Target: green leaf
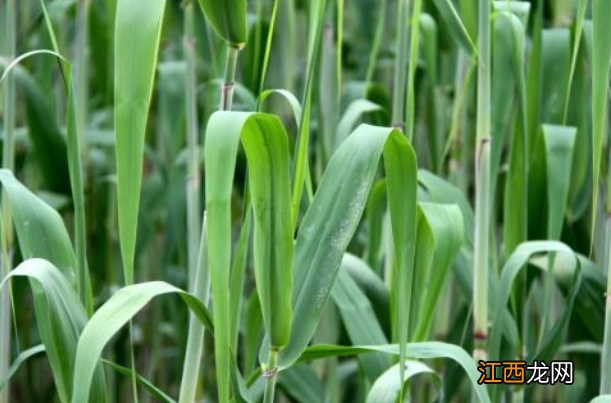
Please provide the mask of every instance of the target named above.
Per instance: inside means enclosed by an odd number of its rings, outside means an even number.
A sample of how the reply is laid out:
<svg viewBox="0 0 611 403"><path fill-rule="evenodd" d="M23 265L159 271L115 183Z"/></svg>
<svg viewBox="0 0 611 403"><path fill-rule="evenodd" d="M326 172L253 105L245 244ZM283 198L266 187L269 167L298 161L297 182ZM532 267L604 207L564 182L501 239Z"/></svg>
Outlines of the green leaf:
<svg viewBox="0 0 611 403"><path fill-rule="evenodd" d="M210 118L207 130L205 147L206 185L206 205L209 233L208 248L216 330L215 337L220 396L222 402L229 387L229 341L230 322L229 309L231 298L237 298L228 294L231 256L231 194L239 143L241 138L248 160L250 177L249 183L255 220L254 237L255 275L266 331L270 338L270 346L278 350L287 343L291 329L291 294L293 250L293 242L290 203L289 161L288 138L280 120L275 116L259 113L217 112Z"/></svg>
<svg viewBox="0 0 611 403"><path fill-rule="evenodd" d="M388 344L388 341L380 325L377 320L371 304L366 295L362 292L345 267L351 260L347 254L342 262L342 266L332 289L331 296L339 310L343 322L353 345L376 345ZM365 372L369 380L373 382L377 378L390 366L390 360L382 354L372 354L360 357Z"/></svg>
<svg viewBox="0 0 611 403"><path fill-rule="evenodd" d="M177 403L173 399L166 394L149 381L139 374L136 374L136 378L138 385L142 386L149 394L151 397L155 398L156 401L164 403ZM122 366L113 362L105 360L102 360L103 363L114 370L118 373L122 375L131 379L133 375L132 369L127 367Z"/></svg>
<svg viewBox="0 0 611 403"><path fill-rule="evenodd" d="M119 331L127 323L154 298L168 294L176 294L180 296L192 311L209 330L213 329L211 317L204 305L194 296L169 284L159 281L138 284L127 286L121 289L96 311L87 324L78 340L74 370L74 383L71 403L84 402L88 401L94 369L99 365L101 355L105 346Z"/></svg>
<svg viewBox="0 0 611 403"><path fill-rule="evenodd" d="M24 259L33 258L42 258L47 260L60 270L69 282L75 282L76 260L70 239L61 217L58 213L19 182L10 171L3 169L0 172L0 180L11 203L13 220L22 254Z"/></svg>
<svg viewBox="0 0 611 403"><path fill-rule="evenodd" d="M41 353L45 352L45 346L41 344L42 345L37 345L21 352L17 358L13 362L10 367L7 375L5 379L0 379L0 393L4 389L10 380L17 372L23 364L31 358Z"/></svg>
<svg viewBox="0 0 611 403"><path fill-rule="evenodd" d="M611 68L611 23L611 2L604 0L592 0L593 36L593 45L591 57L592 65L592 157L593 171L592 224L592 239L594 239L598 194L598 190L603 146L603 142L607 128L608 98L608 91Z"/></svg>
<svg viewBox="0 0 611 403"><path fill-rule="evenodd" d="M61 402L66 403L72 401L72 389L74 385L74 378L77 346L77 342L87 322L86 312L77 295L64 276L54 265L43 259L36 258L26 260L13 270L9 274L0 285L0 289L11 279L18 277L28 277L33 293L36 321L39 334L46 351L53 374L59 397ZM107 401L104 376L101 366L95 362L90 369L89 383L93 387L89 402L103 402Z"/></svg>
<svg viewBox="0 0 611 403"><path fill-rule="evenodd" d="M414 315L418 319L414 325L414 331L413 341L422 341L429 338L430 333L435 313L444 283L462 244L464 231L461 212L457 205L447 205L431 203L419 203L420 217L418 227L416 253L416 261L414 289L417 291L413 309Z"/></svg>
<svg viewBox="0 0 611 403"><path fill-rule="evenodd" d="M354 129L358 122L365 114L381 110L381 106L366 99L359 99L352 102L348 107L342 116L338 124L334 140L333 149L337 148L345 139L349 134Z"/></svg>
<svg viewBox="0 0 611 403"><path fill-rule="evenodd" d="M572 251L569 247L559 242L553 241L535 241L525 243L519 246L509 259L503 268L494 304L494 321L490 335L489 348L489 355L491 359L500 359L500 349L502 336L506 331L506 323L505 316L500 315L507 305L514 283L520 271L527 267L526 263L535 255L543 253L564 253L572 256L574 268L577 264L577 260ZM561 317L569 317L571 305Z"/></svg>
<svg viewBox="0 0 611 403"><path fill-rule="evenodd" d="M120 242L124 268L125 284L132 284L134 280L134 265L138 215L139 209L145 134L156 66L159 43L165 4L166 0L156 0L148 1L145 8L141 3L128 0L119 0L117 4L115 31L115 37L122 40L115 40L115 85L114 89L116 154L117 162L117 190ZM227 4L224 1L218 4Z"/></svg>
<svg viewBox="0 0 611 403"><path fill-rule="evenodd" d="M48 105L43 93L33 78L24 70L16 68L15 73L16 82L19 86L19 90L24 99L25 112L27 118L28 134L32 144L36 162L44 179L44 185L47 190L69 194L70 190L68 178L69 174L67 160L67 147L65 138L57 124L54 113Z"/></svg>
<svg viewBox="0 0 611 403"><path fill-rule="evenodd" d="M397 333L396 338L404 345L406 341L409 316L408 310L410 293L405 291L411 287L415 241L416 213L416 160L414 150L404 136L397 130L361 124L347 139L334 154L330 161L317 191L299 229L297 238L294 268L293 320L290 342L280 355L279 362L281 367L287 367L294 363L311 339L329 296L344 253L360 221L377 170L378 162L383 153L387 182L388 196L395 249L395 267L392 276L394 316L393 320ZM266 357L263 350L261 357Z"/></svg>
<svg viewBox="0 0 611 403"><path fill-rule="evenodd" d="M407 383L413 378L419 375L432 375L434 385L438 392L441 390L441 378L430 367L423 363L418 361L406 361L405 368L402 381L399 369L399 363L390 368L375 381L367 396L366 403L396 403L400 393L401 385Z"/></svg>
<svg viewBox="0 0 611 403"><path fill-rule="evenodd" d="M246 0L199 0L201 8L209 23L216 33L227 43L232 46L240 48L246 44L247 40L247 15Z"/></svg>
<svg viewBox="0 0 611 403"><path fill-rule="evenodd" d="M453 361L460 365L468 377L479 402L486 403L490 403L490 398L487 392L485 385L479 385L478 381L480 373L477 368L473 359L465 350L458 346L446 343L438 342L424 342L420 343L411 343L407 344L407 355L409 358L422 360L427 359L445 358ZM380 352L391 355L399 355L400 350L399 345L391 345L367 346L345 346L323 345L315 345L306 349L299 359L300 362L329 357L343 357L376 352Z"/></svg>

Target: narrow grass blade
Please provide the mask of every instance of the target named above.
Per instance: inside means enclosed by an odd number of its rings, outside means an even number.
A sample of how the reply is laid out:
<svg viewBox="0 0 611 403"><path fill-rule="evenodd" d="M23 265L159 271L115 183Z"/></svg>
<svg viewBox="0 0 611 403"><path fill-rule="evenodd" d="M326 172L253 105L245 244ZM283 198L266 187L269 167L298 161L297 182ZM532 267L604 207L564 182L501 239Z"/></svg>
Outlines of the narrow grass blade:
<svg viewBox="0 0 611 403"><path fill-rule="evenodd" d="M12 377L17 373L21 366L31 358L37 355L45 352L45 346L41 344L42 345L37 345L21 352L18 357L14 360L9 369L7 375L4 379L0 379L0 392L2 392Z"/></svg>
<svg viewBox="0 0 611 403"><path fill-rule="evenodd" d="M139 385L143 387L149 394L150 396L155 398L157 402L166 403L176 403L174 400L153 384L142 376L140 374L136 374L136 378ZM131 379L133 375L132 369L120 365L110 361L102 360L104 364L120 374L127 377Z"/></svg>
<svg viewBox="0 0 611 403"><path fill-rule="evenodd" d="M165 4L165 0L156 0L148 2L146 8L142 9L142 4L128 0L119 0L117 4L115 32L115 37L124 39L115 41L115 85L114 89L116 157L117 161L117 185L119 229L125 284L132 284L134 280L134 267L138 214L139 209L145 132L151 98L161 30Z"/></svg>

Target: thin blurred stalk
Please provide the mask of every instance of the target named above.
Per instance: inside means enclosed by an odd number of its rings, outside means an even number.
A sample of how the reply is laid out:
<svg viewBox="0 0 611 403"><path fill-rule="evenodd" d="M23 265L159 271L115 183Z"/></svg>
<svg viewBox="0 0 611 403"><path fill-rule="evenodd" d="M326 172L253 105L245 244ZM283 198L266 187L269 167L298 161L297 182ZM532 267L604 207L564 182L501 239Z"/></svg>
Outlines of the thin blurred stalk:
<svg viewBox="0 0 611 403"><path fill-rule="evenodd" d="M88 81L88 56L89 22L89 12L90 0L79 0L77 4L77 25L75 41L75 62L74 64L76 96L77 111L76 120L78 133L85 133L85 128L87 119ZM86 136L81 136L81 149L86 150ZM83 159L87 158L87 154L82 152Z"/></svg>
<svg viewBox="0 0 611 403"><path fill-rule="evenodd" d="M490 150L491 146L490 127L491 106L490 25L490 0L479 0L479 25L478 46L479 52L478 75L477 120L475 174L476 178L474 266L473 272L474 276L473 301L474 307L474 359L479 360L485 360L487 356L488 316L488 294L490 223L490 203L491 199L490 184Z"/></svg>
<svg viewBox="0 0 611 403"><path fill-rule="evenodd" d="M200 239L200 224L201 220L200 211L200 170L199 144L198 137L199 133L197 109L196 71L195 66L196 62L194 28L194 4L190 1L184 4L184 18L185 30L183 40L184 52L187 68L185 84L186 104L186 129L188 154L187 193L187 221L189 280L190 287L194 285L195 274L197 270L198 250Z"/></svg>
<svg viewBox="0 0 611 403"><path fill-rule="evenodd" d="M380 0L379 2L378 15L375 34L373 39L365 80L366 84L365 88L367 89L372 82L376 67L380 47L385 29L386 16L388 0Z"/></svg>
<svg viewBox="0 0 611 403"><path fill-rule="evenodd" d="M403 130L405 129L405 104L408 68L409 25L407 24L409 13L409 0L398 0L397 21L397 34L395 59L394 87L392 110L392 125Z"/></svg>
<svg viewBox="0 0 611 403"><path fill-rule="evenodd" d="M336 96L337 94L337 110L339 111L341 103L342 87L342 71L343 49L343 31L344 9L344 4L345 0L337 0L336 28L336 85L338 90Z"/></svg>
<svg viewBox="0 0 611 403"><path fill-rule="evenodd" d="M265 85L265 81L269 64L269 61L273 39L280 1L281 0L275 0L273 6L268 35L266 40L266 44L261 73L260 82L259 94L262 93Z"/></svg>
<svg viewBox="0 0 611 403"><path fill-rule="evenodd" d="M6 79L4 85L4 127L2 167L14 171L14 150L15 106L15 83L11 73ZM6 379L10 363L11 329L11 317L10 290L6 288L0 292L0 379ZM10 205L7 196L2 192L2 231L3 252L0 266L0 275L3 279L11 269L12 247L12 226ZM3 23L4 27L4 53L9 60L15 56L16 52L16 0L7 0L5 4ZM0 403L9 403L9 384L0 394Z"/></svg>
<svg viewBox="0 0 611 403"><path fill-rule="evenodd" d="M205 328L195 315L191 314L190 319L187 345L179 398L179 403L194 403L200 371L201 360L204 346L204 332ZM197 266L197 270L195 274L194 282L190 291L206 305L208 305L210 290L209 273L207 253L206 226L206 212L204 214Z"/></svg>
<svg viewBox="0 0 611 403"><path fill-rule="evenodd" d="M408 70L407 87L406 123L406 134L410 140L412 139L415 131L415 102L416 98L415 93L415 74L418 60L419 50L420 18L422 7L422 0L414 0L413 9L410 20L411 29L410 38L410 54Z"/></svg>

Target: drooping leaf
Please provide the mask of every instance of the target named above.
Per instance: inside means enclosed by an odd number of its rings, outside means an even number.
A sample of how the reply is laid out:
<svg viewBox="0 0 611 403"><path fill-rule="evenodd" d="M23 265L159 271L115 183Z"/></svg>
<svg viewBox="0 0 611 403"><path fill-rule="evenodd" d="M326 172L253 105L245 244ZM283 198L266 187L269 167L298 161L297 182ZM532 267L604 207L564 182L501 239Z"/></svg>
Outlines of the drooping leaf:
<svg viewBox="0 0 611 403"><path fill-rule="evenodd" d="M167 283L158 281L127 286L121 289L96 311L84 328L78 340L74 370L74 383L72 391L72 403L89 401L92 379L95 368L99 365L102 352L107 344L118 332L126 324L143 308L153 299L159 296L170 294L175 294L181 297L191 310L209 330L213 329L211 316L198 298Z"/></svg>
<svg viewBox="0 0 611 403"><path fill-rule="evenodd" d="M28 277L32 289L38 332L45 348L50 365L54 375L54 379L61 402L66 403L73 401L74 373L76 365L77 345L78 340L87 322L86 312L75 291L70 285L64 276L54 265L43 259L36 258L26 260L13 270L9 274L0 285L0 289L11 279L18 277ZM91 390L88 402L103 402L107 401L104 374L100 365L96 362L90 367L89 383Z"/></svg>

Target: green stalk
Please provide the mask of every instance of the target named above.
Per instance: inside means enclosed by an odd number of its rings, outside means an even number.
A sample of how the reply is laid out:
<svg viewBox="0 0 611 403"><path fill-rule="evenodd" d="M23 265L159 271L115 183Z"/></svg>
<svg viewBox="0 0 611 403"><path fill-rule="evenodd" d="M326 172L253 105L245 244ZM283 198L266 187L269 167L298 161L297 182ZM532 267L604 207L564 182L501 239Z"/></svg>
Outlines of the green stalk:
<svg viewBox="0 0 611 403"><path fill-rule="evenodd" d="M392 111L392 125L403 130L405 129L405 103L408 67L407 65L408 57L409 27L407 23L409 12L409 0L399 0L398 5L397 20L398 38L396 43L394 87Z"/></svg>
<svg viewBox="0 0 611 403"><path fill-rule="evenodd" d="M6 79L4 86L4 137L2 166L14 172L14 160L15 96L15 83L11 73ZM11 310L9 288L4 291L0 291L0 379L7 379L10 362L11 330ZM12 231L11 209L6 195L2 192L2 231L3 255L0 264L0 277L4 279L11 269ZM15 56L16 50L16 5L15 0L7 0L5 4L5 16L3 21L5 28L4 35L5 39L4 48L5 54L9 59ZM0 403L9 403L9 384L0 394Z"/></svg>
<svg viewBox="0 0 611 403"><path fill-rule="evenodd" d="M341 105L342 83L342 65L343 53L342 49L343 39L343 31L344 9L344 0L337 0L336 31L336 88L338 89L337 94L337 110L339 111Z"/></svg>
<svg viewBox="0 0 611 403"><path fill-rule="evenodd" d="M611 276L608 275L607 280L605 315L604 336L601 357L601 376L600 395L611 394ZM607 210L606 227L606 233L607 235L611 234L611 210ZM608 260L607 274L611 273L611 259Z"/></svg>
<svg viewBox="0 0 611 403"><path fill-rule="evenodd" d="M201 359L204 346L204 327L197 317L191 312L187 345L179 398L179 403L190 403L194 402L196 393L200 370ZM204 212L202 227L202 234L197 265L197 269L192 287L190 291L206 305L208 305L210 290L209 274L207 252L206 227L206 217Z"/></svg>
<svg viewBox="0 0 611 403"><path fill-rule="evenodd" d="M490 0L479 0L479 29L478 46L479 50L478 79L476 155L475 167L476 183L475 220L474 267L474 286L473 290L474 318L474 359L479 360L485 360L487 356L488 316L488 292L490 221L490 152L491 146L490 127L491 105L490 32Z"/></svg>
<svg viewBox="0 0 611 403"><path fill-rule="evenodd" d="M240 49L234 45L228 44L227 47L226 61L224 77L221 90L220 110L225 111L231 110L233 103L233 98L238 57Z"/></svg>
<svg viewBox="0 0 611 403"><path fill-rule="evenodd" d="M187 77L185 81L186 107L186 125L188 154L187 193L187 216L189 280L191 289L197 268L198 250L200 239L200 183L199 158L197 102L196 83L194 37L194 11L192 2L187 2L184 6L185 30L183 41L185 58L187 66Z"/></svg>
<svg viewBox="0 0 611 403"><path fill-rule="evenodd" d="M272 43L273 43L273 36L277 18L278 11L280 0L275 0L273 6L268 35L266 40L266 44L262 67L260 81L260 86L258 94L261 94L263 91L267 74Z"/></svg>
<svg viewBox="0 0 611 403"><path fill-rule="evenodd" d="M77 18L77 34L75 44L76 50L75 54L76 70L74 91L77 99L69 98L68 102L77 102L72 108L68 107L68 113L75 113L74 119L69 119L68 124L75 122L74 139L68 138L68 145L72 144L72 148L68 152L74 153L73 158L68 160L71 166L70 172L75 212L75 245L78 268L77 287L81 300L86 307L89 315L93 313L93 305L90 297L91 293L86 253L86 234L83 167L83 163L87 155L86 151L86 143L85 128L87 116L88 82L88 64L87 51L89 30L88 26L89 6L90 2L86 0L79 0Z"/></svg>
<svg viewBox="0 0 611 403"><path fill-rule="evenodd" d="M375 72L376 64L382 39L384 33L388 0L380 0L378 12L378 16L375 34L372 44L365 80L366 84L365 88L368 88L372 81Z"/></svg>
<svg viewBox="0 0 611 403"><path fill-rule="evenodd" d="M277 373L278 369L277 367L278 351L272 348L270 348L268 355L268 368L264 371L263 376L265 380L264 394L263 403L274 403L275 388L277 379Z"/></svg>
<svg viewBox="0 0 611 403"><path fill-rule="evenodd" d="M79 0L77 14L77 32L75 40L75 59L74 68L75 72L76 102L79 107L77 111L76 121L78 133L84 133L86 123L87 115L88 83L88 55L87 51L89 34L89 10L90 0ZM82 136L82 142L81 147L86 150L85 136ZM84 152L82 157L87 158Z"/></svg>
<svg viewBox="0 0 611 403"><path fill-rule="evenodd" d="M411 26L410 41L410 54L408 72L407 93L406 134L410 140L413 138L415 127L415 75L418 58L419 48L420 18L422 6L422 0L415 0L410 22Z"/></svg>

